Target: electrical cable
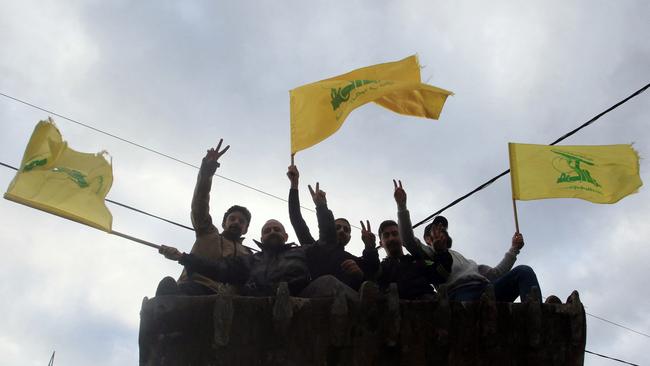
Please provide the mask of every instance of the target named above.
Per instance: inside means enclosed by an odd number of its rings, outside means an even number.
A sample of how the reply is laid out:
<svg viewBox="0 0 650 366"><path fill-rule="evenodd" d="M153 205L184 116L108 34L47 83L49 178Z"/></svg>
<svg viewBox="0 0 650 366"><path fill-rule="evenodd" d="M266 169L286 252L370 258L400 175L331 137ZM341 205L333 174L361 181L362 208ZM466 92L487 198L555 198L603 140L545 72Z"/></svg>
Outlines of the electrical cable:
<svg viewBox="0 0 650 366"><path fill-rule="evenodd" d="M621 328L638 334L645 337L650 338L650 335L646 334L647 333L640 332L630 328L614 322L598 316L586 312L586 315L588 315L595 318Z"/></svg>
<svg viewBox="0 0 650 366"><path fill-rule="evenodd" d="M600 113L588 121L571 131L562 136L550 144L551 146L556 144L573 135L583 128L591 124L606 114L617 108L631 99L644 92L650 87L650 82L643 87L633 93L629 96L615 104L606 110ZM511 171L508 169L487 181L468 193L455 200L441 209L430 215L413 226L415 228L429 221L447 209L453 206L479 191L485 188L501 177L506 175Z"/></svg>
<svg viewBox="0 0 650 366"><path fill-rule="evenodd" d="M180 159L124 138L71 118L31 103L1 92L0 95L6 98L61 118L68 121L121 141L131 145L145 150L155 154L193 168L199 169L200 167ZM287 199L281 197L267 192L239 181L215 173L215 176L254 191L282 201L287 202ZM316 211L310 208L301 206L303 208L312 212Z"/></svg>
<svg viewBox="0 0 650 366"><path fill-rule="evenodd" d="M594 352L590 351L585 349L585 353L586 353L598 356L604 358L616 361L622 363L635 366L640 366L640 365L632 363L619 359L604 355Z"/></svg>
<svg viewBox="0 0 650 366"><path fill-rule="evenodd" d="M105 199L105 201L131 210L160 220L192 231L196 231L190 227L176 222L150 213L136 208L110 199ZM125 238L138 242L142 243L143 241L139 239L117 232L112 232L112 233ZM4 166L13 170L17 171L19 170L15 167L0 161L0 165ZM254 252L258 252L259 250L253 248L245 245L242 245ZM152 244L147 242L146 246L147 245Z"/></svg>

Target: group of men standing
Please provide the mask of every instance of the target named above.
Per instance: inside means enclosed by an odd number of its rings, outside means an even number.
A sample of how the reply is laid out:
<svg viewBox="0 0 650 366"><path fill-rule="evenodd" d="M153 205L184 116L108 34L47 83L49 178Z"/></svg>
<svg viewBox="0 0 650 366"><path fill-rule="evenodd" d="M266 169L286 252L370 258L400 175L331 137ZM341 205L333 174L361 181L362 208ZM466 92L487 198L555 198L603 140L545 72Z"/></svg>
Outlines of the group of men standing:
<svg viewBox="0 0 650 366"><path fill-rule="evenodd" d="M452 249L452 240L448 233L448 220L439 215L425 228L424 243L415 237L406 204L407 196L400 181L394 181L394 196L398 210L398 222L391 220L382 221L378 229L379 242L387 256L380 262L374 233L369 222L361 223L361 238L365 247L360 258L344 250L351 238L351 225L346 218L335 218L327 203L326 195L317 182L315 188L308 186L315 206L318 225L318 239L313 237L301 213L299 197L299 171L295 165L289 166L287 174L291 184L288 201L290 221L300 244L289 243L286 229L278 220L270 219L263 225L259 241L254 241L262 251L254 253L241 242L248 229L252 214L244 207L235 205L226 210L219 230L209 214L209 201L212 179L219 165L218 160L230 147L221 148L222 139L215 149L209 149L201 164L193 197L191 211L192 223L196 232L196 240L189 254L183 253L172 247L162 246L159 253L185 266L178 281L166 276L159 284L156 295L191 295L236 294L246 296L274 296L281 282L286 283L292 296L312 298L317 297L344 296L350 301L358 301L360 297L381 295L395 282L400 298L414 300L435 298L435 289L446 284L450 300L469 301L478 299L488 285L492 284L498 301L513 301L518 297L524 299L532 293L541 301L539 285L534 271L528 265L512 268L524 243L522 235L515 232L510 248L496 268L478 264Z"/></svg>

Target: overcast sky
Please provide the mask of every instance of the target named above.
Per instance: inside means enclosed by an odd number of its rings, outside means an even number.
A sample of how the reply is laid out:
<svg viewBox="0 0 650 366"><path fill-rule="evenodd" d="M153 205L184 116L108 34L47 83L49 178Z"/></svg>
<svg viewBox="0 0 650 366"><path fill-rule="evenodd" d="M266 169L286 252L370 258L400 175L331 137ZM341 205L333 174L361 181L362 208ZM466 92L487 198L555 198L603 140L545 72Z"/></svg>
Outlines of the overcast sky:
<svg viewBox="0 0 650 366"><path fill-rule="evenodd" d="M547 144L650 82L650 1L323 1L225 2L201 1L2 1L0 16L0 91L197 165L220 137L231 146L218 173L282 197L288 195L289 133L289 90L300 85L373 64L419 54L424 82L453 91L438 121L405 117L371 104L354 111L336 135L295 156L301 174L302 204L312 206L305 184L319 181L336 216L371 220L375 230L381 220L396 217L391 178L403 181L413 221L420 220L508 167L507 142ZM152 297L161 277L180 274L181 266L158 255L155 250L1 199L0 248L3 260L0 269L0 362L4 365L45 365L56 348L58 365L130 365L138 363L139 310L143 296ZM519 202L519 221L527 243L516 263L534 266L545 296L553 293L564 300L576 288L589 312L650 335L650 298L647 288L650 228L650 197L646 186L613 206L568 199ZM72 148L85 152L110 151L114 166L114 182L109 198L189 225L189 208L197 170L56 117L58 127ZM455 249L483 264L495 265L509 247L514 228L509 177L503 179L446 212ZM634 143L642 157L650 155L650 94L644 93L564 142L568 145ZM252 246L264 221L274 217L289 225L286 203L215 178L210 212L218 219L231 204L247 205L254 214L246 243ZM49 115L0 96L0 161L17 166L36 122ZM588 349L639 364L650 364L650 339L588 316ZM114 218L113 228L143 239L189 251L194 240L194 233L109 204ZM0 166L0 186L7 188L15 172ZM359 231L355 230L348 250L359 255L362 248ZM611 365L615 363L586 354L585 365ZM647 160L641 160L641 180L650 182ZM303 212L315 231L314 214Z"/></svg>

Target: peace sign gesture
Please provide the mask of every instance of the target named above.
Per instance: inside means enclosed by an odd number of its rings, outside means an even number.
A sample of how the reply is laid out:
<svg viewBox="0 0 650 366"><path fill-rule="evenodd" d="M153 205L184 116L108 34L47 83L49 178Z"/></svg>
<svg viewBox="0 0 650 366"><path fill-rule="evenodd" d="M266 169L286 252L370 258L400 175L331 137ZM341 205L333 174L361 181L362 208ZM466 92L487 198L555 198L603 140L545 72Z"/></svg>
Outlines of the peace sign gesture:
<svg viewBox="0 0 650 366"><path fill-rule="evenodd" d="M405 191L402 186L401 180L397 180L393 179L394 187L394 198L397 204L398 208L405 208L406 206L407 196ZM399 181L399 186L398 184Z"/></svg>
<svg viewBox="0 0 650 366"><path fill-rule="evenodd" d="M373 232L372 232L369 220L367 220L366 223L368 225L364 225L363 221L360 221L361 227L362 228L361 233L361 238L367 250L368 249L374 249L376 246L376 238Z"/></svg>
<svg viewBox="0 0 650 366"><path fill-rule="evenodd" d="M327 204L326 196L326 192L319 189L319 182L317 182L316 185L316 189L314 190L311 185L308 185L309 190L311 194L313 201L316 206L325 205Z"/></svg>
<svg viewBox="0 0 650 366"><path fill-rule="evenodd" d="M221 138L216 148L210 148L207 152L206 156L203 159L201 169L206 173L213 175L216 171L216 169L221 165L217 162L219 158L226 153L226 151L231 147L228 145L222 150L220 150L223 142Z"/></svg>

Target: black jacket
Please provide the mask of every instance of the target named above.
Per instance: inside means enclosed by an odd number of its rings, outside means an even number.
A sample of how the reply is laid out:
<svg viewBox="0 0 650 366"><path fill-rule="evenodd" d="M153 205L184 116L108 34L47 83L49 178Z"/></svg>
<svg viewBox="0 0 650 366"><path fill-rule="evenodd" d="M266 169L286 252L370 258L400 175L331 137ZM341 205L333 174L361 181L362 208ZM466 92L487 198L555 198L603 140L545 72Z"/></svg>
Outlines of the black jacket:
<svg viewBox="0 0 650 366"><path fill-rule="evenodd" d="M407 299L417 299L434 293L432 285L436 286L447 281L443 271L440 270L440 266L449 273L451 270L452 258L449 252L445 252L437 255L433 261L416 258L409 254L396 257L386 257L381 263L381 267L377 282L382 290L386 290L391 283L396 283L398 288L400 298Z"/></svg>
<svg viewBox="0 0 650 366"><path fill-rule="evenodd" d="M379 268L379 259L377 249L364 249L362 257L357 257L344 250L344 246L338 244L333 213L324 205L316 207L319 230L319 239L315 240L312 236L308 227L301 214L298 189L290 189L289 196L289 212L290 220L299 242L303 247L307 248L307 261L313 280L323 275L332 275L353 289L358 290L364 279L373 279ZM362 278L348 275L341 270L341 263L349 259L354 260L365 274Z"/></svg>
<svg viewBox="0 0 650 366"><path fill-rule="evenodd" d="M215 260L209 260L190 254L184 254L179 262L184 265L188 273L197 272L214 280L242 286L242 294L252 296L274 296L279 282L287 282L291 295L297 296L300 292L310 281L310 274L307 264L307 254L305 249L291 244L286 244L280 248L272 250L262 248L262 251L248 256L227 257Z"/></svg>

